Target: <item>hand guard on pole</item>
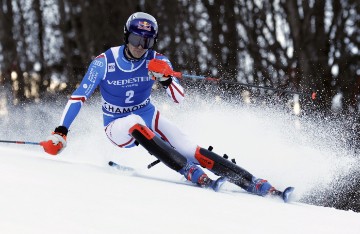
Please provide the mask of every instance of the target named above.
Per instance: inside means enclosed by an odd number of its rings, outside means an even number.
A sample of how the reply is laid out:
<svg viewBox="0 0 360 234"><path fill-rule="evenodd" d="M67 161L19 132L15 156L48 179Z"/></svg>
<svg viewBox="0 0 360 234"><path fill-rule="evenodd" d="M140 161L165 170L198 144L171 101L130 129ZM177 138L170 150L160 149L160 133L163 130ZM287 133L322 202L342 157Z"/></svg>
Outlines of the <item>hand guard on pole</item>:
<svg viewBox="0 0 360 234"><path fill-rule="evenodd" d="M68 131L66 127L62 126L60 126L55 129L55 131L45 140L47 141L40 142L40 145L45 149L43 150L49 154L54 155L60 154L59 153L66 147L67 143L66 140Z"/></svg>

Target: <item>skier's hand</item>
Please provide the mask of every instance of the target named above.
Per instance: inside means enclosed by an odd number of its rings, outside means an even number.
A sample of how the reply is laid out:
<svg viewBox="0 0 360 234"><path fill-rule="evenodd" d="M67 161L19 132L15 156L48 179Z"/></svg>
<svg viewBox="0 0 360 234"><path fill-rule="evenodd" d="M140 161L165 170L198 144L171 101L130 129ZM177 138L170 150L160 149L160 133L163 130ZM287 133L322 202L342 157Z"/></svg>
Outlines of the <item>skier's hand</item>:
<svg viewBox="0 0 360 234"><path fill-rule="evenodd" d="M174 73L172 69L169 64L165 61L158 59L153 59L149 61L148 68L149 72L159 73L159 77L160 75L160 74L164 77L169 77Z"/></svg>
<svg viewBox="0 0 360 234"><path fill-rule="evenodd" d="M169 76L164 76L164 74L152 71L149 70L148 75L154 80L158 80L156 81L162 82L167 80L171 77Z"/></svg>
<svg viewBox="0 0 360 234"><path fill-rule="evenodd" d="M55 131L45 140L47 141L40 142L40 144L44 149L44 151L52 155L56 155L60 153L66 146L67 144L66 140L66 136L68 131L66 127L62 126L60 126L55 129Z"/></svg>
<svg viewBox="0 0 360 234"><path fill-rule="evenodd" d="M148 67L149 71L148 72L149 76L153 78L152 79L156 80L160 82L164 88L166 88L171 84L172 80L171 75L173 72L171 68L167 62L162 60L157 59L153 59L149 61Z"/></svg>
<svg viewBox="0 0 360 234"><path fill-rule="evenodd" d="M171 76L164 76L163 74L151 71L150 72L149 70L148 75L154 80L160 81L158 82L165 88L166 88L172 83L172 79Z"/></svg>

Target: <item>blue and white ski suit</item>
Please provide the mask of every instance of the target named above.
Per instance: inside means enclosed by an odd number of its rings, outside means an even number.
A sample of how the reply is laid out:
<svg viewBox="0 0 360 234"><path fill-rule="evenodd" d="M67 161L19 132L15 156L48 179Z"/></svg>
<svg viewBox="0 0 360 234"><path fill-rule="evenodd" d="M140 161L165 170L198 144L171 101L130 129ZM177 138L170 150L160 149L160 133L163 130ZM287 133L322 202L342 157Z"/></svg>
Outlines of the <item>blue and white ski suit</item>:
<svg viewBox="0 0 360 234"><path fill-rule="evenodd" d="M197 145L189 140L189 138L177 127L161 115L154 105L151 102L151 92L154 81L148 74L148 70L147 66L149 61L154 58L164 60L171 66L167 57L149 49L144 56L138 61L129 61L124 54L125 45L117 47L114 47L101 54L92 61L81 83L71 96L66 106L61 119L60 125L69 128L79 112L83 104L93 93L99 86L102 99L102 106L104 126L106 134L112 143L120 147L133 148L135 140L128 132L131 127L137 123L145 125L161 136L165 140L174 147L183 155L192 161L198 163L194 157ZM180 103L184 98L184 90L175 77L166 89L166 93L172 98L175 103Z"/></svg>

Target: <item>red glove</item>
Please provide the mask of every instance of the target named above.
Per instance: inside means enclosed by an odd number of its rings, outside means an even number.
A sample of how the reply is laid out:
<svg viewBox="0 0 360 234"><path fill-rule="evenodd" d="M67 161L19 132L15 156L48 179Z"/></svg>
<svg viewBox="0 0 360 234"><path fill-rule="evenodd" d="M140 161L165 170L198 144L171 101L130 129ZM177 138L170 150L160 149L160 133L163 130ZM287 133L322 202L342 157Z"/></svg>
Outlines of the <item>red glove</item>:
<svg viewBox="0 0 360 234"><path fill-rule="evenodd" d="M47 138L46 141L40 142L40 145L43 146L45 152L46 152L52 155L56 155L60 153L66 146L67 144L66 140L66 136L68 131L66 127L62 126L60 126L55 129L55 130L52 134L52 135Z"/></svg>
<svg viewBox="0 0 360 234"><path fill-rule="evenodd" d="M149 72L152 72L162 74L162 76L167 77L173 75L173 71L167 62L162 60L157 59L153 59L149 61L148 68Z"/></svg>
<svg viewBox="0 0 360 234"><path fill-rule="evenodd" d="M167 88L172 82L172 77L170 76L176 75L176 72L173 71L167 62L162 60L156 59L151 59L148 65L148 75L154 80L156 80L160 82L164 88Z"/></svg>

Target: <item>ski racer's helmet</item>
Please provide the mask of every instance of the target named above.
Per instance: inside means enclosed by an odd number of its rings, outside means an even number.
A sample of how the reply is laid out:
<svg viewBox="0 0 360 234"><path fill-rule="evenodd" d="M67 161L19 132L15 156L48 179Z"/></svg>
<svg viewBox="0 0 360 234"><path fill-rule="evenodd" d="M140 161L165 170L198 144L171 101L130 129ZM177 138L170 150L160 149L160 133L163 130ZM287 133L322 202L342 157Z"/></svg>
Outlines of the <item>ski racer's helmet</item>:
<svg viewBox="0 0 360 234"><path fill-rule="evenodd" d="M144 49L149 49L153 48L156 43L158 34L158 26L157 22L155 18L149 14L142 12L136 12L129 17L124 27L124 38L125 44L129 43L137 48L140 44Z"/></svg>

